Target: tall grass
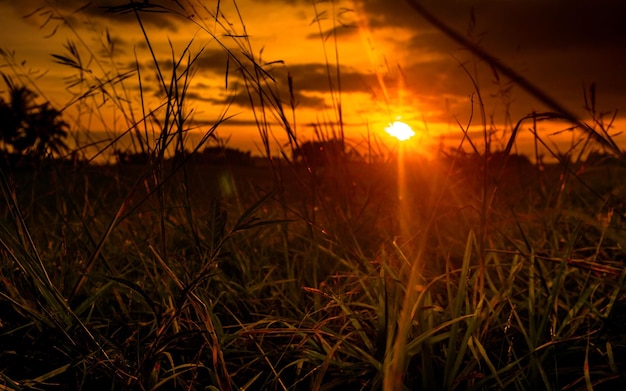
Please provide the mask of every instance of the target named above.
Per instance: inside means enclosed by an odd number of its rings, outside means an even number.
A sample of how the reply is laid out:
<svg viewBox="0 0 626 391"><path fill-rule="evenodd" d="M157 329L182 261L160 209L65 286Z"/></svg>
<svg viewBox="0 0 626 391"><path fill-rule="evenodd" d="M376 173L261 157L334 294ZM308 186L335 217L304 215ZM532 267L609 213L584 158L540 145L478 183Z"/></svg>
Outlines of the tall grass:
<svg viewBox="0 0 626 391"><path fill-rule="evenodd" d="M44 164L35 171L2 166L0 183L5 204L0 217L1 288L0 293L0 386L10 389L213 389L326 390L340 388L374 390L533 389L598 389L625 385L626 348L622 329L624 304L624 211L621 203L623 160L594 152L597 144L584 138L565 154L554 151L537 130L537 122L563 117L563 113L532 114L520 120L503 151L464 153L462 146L435 159L418 159L412 162L353 160L346 154L330 156L327 163L293 159L294 151L306 141L297 137L293 85L285 85L255 56L243 23L239 32L218 12L192 0L168 8L136 2L114 11L134 14L151 54L162 100L153 106L147 98L146 72L139 64L129 72L116 68L109 34L104 38L108 61L94 53L79 35L56 59L78 71L73 83L81 126L86 117L105 119L97 96L107 96L124 124L121 133L131 134L136 150L148 158L140 165ZM167 61L159 58L143 19L147 10L164 11L173 18L184 18L214 40L228 56L226 80L236 71L252 106L268 162L267 167L217 167L194 163L194 157L228 118L226 109L191 150L186 136L194 127L188 99L197 62L203 50L190 41L179 54L173 44ZM339 63L327 60L336 127L319 125L318 141L343 139ZM519 130L530 120L538 152L553 154L558 163L549 165L511 154ZM406 164L407 209L402 211L408 235L398 235L397 164ZM583 129L596 129L608 135L607 125L597 121ZM70 26L72 21L53 8L44 9ZM276 131L285 132L289 144L273 143ZM132 81L139 86L140 100L132 96ZM99 151L117 147L117 137ZM464 142L480 145L465 134Z"/></svg>

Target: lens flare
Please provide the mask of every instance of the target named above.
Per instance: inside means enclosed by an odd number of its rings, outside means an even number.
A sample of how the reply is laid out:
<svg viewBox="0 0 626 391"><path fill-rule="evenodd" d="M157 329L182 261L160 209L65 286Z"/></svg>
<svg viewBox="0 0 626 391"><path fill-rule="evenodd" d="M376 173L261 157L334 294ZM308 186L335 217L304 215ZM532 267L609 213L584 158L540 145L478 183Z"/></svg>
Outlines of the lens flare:
<svg viewBox="0 0 626 391"><path fill-rule="evenodd" d="M387 133L401 141L405 141L409 139L415 135L415 133L411 127L407 124L403 122L399 121L394 122L389 124L385 129Z"/></svg>

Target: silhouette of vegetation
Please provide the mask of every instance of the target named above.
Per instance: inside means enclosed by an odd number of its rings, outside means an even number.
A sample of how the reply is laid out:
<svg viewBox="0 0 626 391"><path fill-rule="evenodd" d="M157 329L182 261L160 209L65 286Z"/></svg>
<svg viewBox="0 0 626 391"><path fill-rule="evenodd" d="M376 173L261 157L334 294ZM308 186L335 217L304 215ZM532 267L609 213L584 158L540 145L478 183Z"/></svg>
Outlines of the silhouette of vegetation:
<svg viewBox="0 0 626 391"><path fill-rule="evenodd" d="M64 140L67 136L68 124L62 119L61 112L52 107L49 102L37 103L37 94L26 87L17 85L7 76L3 75L4 82L8 88L8 99L0 98L0 144L2 152L8 160L15 158L21 159L25 158L37 161L49 156L60 155L68 149Z"/></svg>
<svg viewBox="0 0 626 391"><path fill-rule="evenodd" d="M622 157L617 157L613 154L611 154L604 152L596 151L592 151L586 156L585 162L589 165L610 165L623 166L626 162L626 160Z"/></svg>
<svg viewBox="0 0 626 391"><path fill-rule="evenodd" d="M222 146L216 146L214 147L207 147L201 152L194 154L191 161L196 163L213 164L220 164L243 165L243 166L252 164L251 151L242 151L238 149Z"/></svg>
<svg viewBox="0 0 626 391"><path fill-rule="evenodd" d="M299 148L294 149L293 154L294 161L307 164L314 166L327 164L340 159L345 156L346 149L344 140L335 138L319 141L308 141L301 144Z"/></svg>
<svg viewBox="0 0 626 391"><path fill-rule="evenodd" d="M486 153L488 155L474 153L470 153L463 151L454 151L449 153L444 151L442 156L445 161L454 162L462 169L475 174L482 171L487 163L487 167L494 170L493 174L496 174L498 170L495 170L503 167L509 170L516 170L522 172L529 172L535 170L535 164L532 163L527 155L514 153L508 153L505 151L497 150Z"/></svg>
<svg viewBox="0 0 626 391"><path fill-rule="evenodd" d="M178 150L173 158L174 163L181 163L187 159L189 163L193 164L234 165L243 166L252 165L251 151L242 151L238 149L222 146L208 147L200 152L195 153L191 156L188 156L189 152L185 151L184 155ZM151 161L150 157L147 153L139 152L130 152L115 150L113 154L117 163L121 165L143 165L147 164Z"/></svg>
<svg viewBox="0 0 626 391"><path fill-rule="evenodd" d="M150 162L150 156L146 153L141 152L137 153L128 152L117 150L116 149L113 153L115 157L116 162L121 165L142 165L146 164Z"/></svg>

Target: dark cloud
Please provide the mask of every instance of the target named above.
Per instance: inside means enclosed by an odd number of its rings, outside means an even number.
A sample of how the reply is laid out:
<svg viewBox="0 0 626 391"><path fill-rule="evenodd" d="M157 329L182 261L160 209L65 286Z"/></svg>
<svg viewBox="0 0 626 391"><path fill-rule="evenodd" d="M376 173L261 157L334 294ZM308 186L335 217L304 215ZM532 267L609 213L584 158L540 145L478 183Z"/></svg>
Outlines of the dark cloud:
<svg viewBox="0 0 626 391"><path fill-rule="evenodd" d="M280 70L284 77L287 71L292 78L294 88L301 91L316 92L326 93L332 90L338 90L340 82L341 92L369 92L375 82L375 76L371 74L362 73L345 66L340 66L339 71L332 65L328 66L322 63L310 63L306 64L289 64L284 68ZM337 73L339 73L339 80L337 80Z"/></svg>
<svg viewBox="0 0 626 391"><path fill-rule="evenodd" d="M236 63L234 60L232 65L229 60L230 55L235 55L235 51L230 54L223 49L205 49L199 56L196 62L196 66L203 71L208 71L216 75L224 75L227 68L231 66L236 67ZM239 60L242 61L248 61L244 60Z"/></svg>
<svg viewBox="0 0 626 391"><path fill-rule="evenodd" d="M311 6L311 0L250 0L253 2L259 4L264 4L273 3L291 5L293 6L298 5L304 5ZM316 1L320 2L319 0Z"/></svg>
<svg viewBox="0 0 626 391"><path fill-rule="evenodd" d="M624 44L626 37L626 28L623 22L623 17L626 13L626 2L619 0L581 0L570 2L558 0L526 0L522 1L482 0L459 0L455 1L419 0L432 14L459 32L502 48L512 47L514 50L518 45L533 44L533 50L543 47L551 48L555 46L594 46L599 43L610 44ZM421 31L434 29L404 0L385 1L381 0L365 0L364 6L371 28L390 27L404 27Z"/></svg>
<svg viewBox="0 0 626 391"><path fill-rule="evenodd" d="M141 18L142 22L153 27L174 32L177 32L176 13L181 12L186 13L184 8L182 8L178 2L162 0L158 1L132 2L120 0L95 0L84 10L87 16L110 20L117 23L130 24L137 24L137 14Z"/></svg>
<svg viewBox="0 0 626 391"><path fill-rule="evenodd" d="M222 123L233 126L243 126L247 127L252 126L256 126L258 122L251 120L239 119L235 117L225 119ZM192 119L193 126L204 127L211 127L215 125L220 125L218 121L212 120L202 120ZM225 116L228 117L228 114Z"/></svg>
<svg viewBox="0 0 626 391"><path fill-rule="evenodd" d="M626 64L626 29L623 18L626 13L626 2L619 0L581 0L573 2L554 0L503 1L499 0L461 0L457 1L419 0L432 14L509 66L566 106L581 113L583 104L583 84L597 83L599 96L604 95L607 108L626 109L626 79L623 74ZM415 64L403 64L411 71L421 75L422 85L433 93L446 93L467 94L468 76L458 70L457 58L464 64L472 58L471 54L429 24L402 0L387 2L379 0L366 0L364 5L374 36L379 29L399 27L415 31L413 38L407 42L395 42L397 51L405 50L414 54ZM480 83L486 95L495 94L495 78L488 66L483 66ZM541 108L528 97L518 97L517 104L527 105L520 111ZM426 55L431 55L431 66L419 65ZM406 57L411 61L411 54Z"/></svg>
<svg viewBox="0 0 626 391"><path fill-rule="evenodd" d="M227 105L231 104L235 106L247 109L251 107L251 101L258 109L261 105L256 91L251 91L251 95L243 88L238 88L229 93L224 91L216 93L215 92L209 93L191 92L187 94L188 98L192 99L199 102L203 102L220 105ZM320 96L314 96L296 92L294 95L294 104L300 108L306 107L319 109L324 108L326 104L324 98ZM287 109L290 104L290 97L284 90L283 93L276 93L272 95L265 96L266 101L265 106L277 99L280 101L283 108Z"/></svg>
<svg viewBox="0 0 626 391"><path fill-rule="evenodd" d="M295 94L295 99L300 105L310 107L319 107L324 101L320 96L331 91L337 91L340 83L342 93L361 92L371 93L376 87L376 76L370 73L363 73L346 66L339 66L340 81L336 78L337 69L333 66L329 67L322 63L283 64L266 65L263 69L268 78L267 85L277 87L276 93L284 99L290 100L290 93ZM256 74L252 68L253 66L249 58L234 51L227 53L223 50L217 49L213 50L205 50L198 59L196 64L201 74L206 71L216 75L225 76L228 62L228 74L229 84L234 83L243 84L241 68L246 68L246 73L251 76ZM293 92L289 91L289 77L291 77ZM234 103L243 104L242 98L237 98ZM248 106L250 102L245 102ZM227 61L230 56L231 60Z"/></svg>
<svg viewBox="0 0 626 391"><path fill-rule="evenodd" d="M335 39L333 38L341 39L345 37L351 37L359 34L358 27L355 25L341 25L322 32L321 34L318 32L312 33L306 36L306 39L315 40L323 39L325 41L329 39Z"/></svg>
<svg viewBox="0 0 626 391"><path fill-rule="evenodd" d="M299 107L323 108L326 104L323 94L328 93L328 80L325 75L326 67L320 64L303 64L291 66L286 66L282 64L253 64L248 57L234 50L228 52L224 49L206 49L198 58L194 65L197 70L196 75L210 78L217 76L224 78L223 87L216 92L215 88L201 85L195 85L188 97L198 101L219 104L230 104L248 108L251 104L250 97L246 88L250 88L254 104L259 104L256 87L258 83L262 84L268 100L278 100L286 107L290 107L292 99L294 104ZM353 73L348 75L346 85L348 89L354 90L356 85L354 81L357 75ZM293 88L290 92L288 75L291 75ZM210 91L210 93L202 92L197 91Z"/></svg>
<svg viewBox="0 0 626 391"><path fill-rule="evenodd" d="M134 10L136 10L144 23L164 30L177 31L176 14L187 15L190 11L180 1L164 0L157 0L130 2L126 0L59 0L53 3L41 1L26 2L22 1L0 0L0 4L14 8L18 14L43 21L49 21L45 27L55 29L55 23L61 24L60 17L71 23L74 27L82 25L81 18L85 16L93 20L97 20L116 23L118 28L126 25L138 23ZM57 19L47 20L49 15L53 16Z"/></svg>

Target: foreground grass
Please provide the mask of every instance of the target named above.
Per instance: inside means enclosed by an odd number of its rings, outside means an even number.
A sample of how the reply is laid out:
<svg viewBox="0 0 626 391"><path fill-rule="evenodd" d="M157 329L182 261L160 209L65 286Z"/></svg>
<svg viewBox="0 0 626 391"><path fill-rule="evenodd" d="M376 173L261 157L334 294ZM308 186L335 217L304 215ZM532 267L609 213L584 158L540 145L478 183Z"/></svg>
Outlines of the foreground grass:
<svg viewBox="0 0 626 391"><path fill-rule="evenodd" d="M622 213L596 196L619 187L607 179L584 192L579 184L586 179L571 177L558 166L537 173L527 184L501 182L487 217L481 214L481 187L470 164L462 167L443 160L414 162L408 181L415 197L410 201L409 237L397 236L394 165L354 163L316 168L313 176L290 164L277 169L188 166L186 178L179 172L155 192L148 179L138 185L136 179L152 167L62 170L55 166L37 171L2 171L5 202L2 218L2 315L0 367L5 388L116 389L333 389L340 386L352 389L578 389L623 386L626 355L622 312L625 305ZM514 166L506 175L521 175Z"/></svg>

